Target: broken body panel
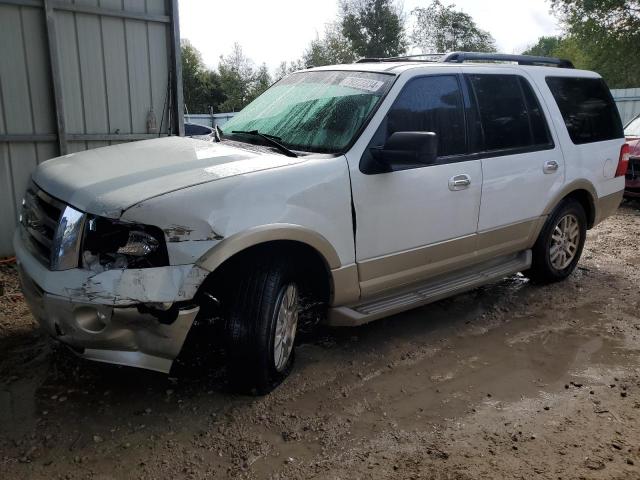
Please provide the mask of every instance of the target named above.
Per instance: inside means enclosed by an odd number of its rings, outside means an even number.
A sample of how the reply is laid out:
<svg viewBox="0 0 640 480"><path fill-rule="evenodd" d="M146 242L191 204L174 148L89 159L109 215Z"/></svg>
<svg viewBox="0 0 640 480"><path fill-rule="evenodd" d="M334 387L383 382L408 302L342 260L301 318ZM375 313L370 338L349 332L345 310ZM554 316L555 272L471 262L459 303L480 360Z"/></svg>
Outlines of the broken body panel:
<svg viewBox="0 0 640 480"><path fill-rule="evenodd" d="M343 234L351 230L349 175L344 157L320 155L290 158L261 149L237 147L183 138L171 138L108 147L65 156L45 162L33 177L34 183L50 195L82 212L131 224L153 225L164 232L169 265L152 268L94 268L90 265L58 271L51 270L28 251L23 232L16 232L14 244L27 299L35 315L49 333L84 356L101 361L142 367L167 372L180 349L198 310L191 301L207 276L223 262L242 249L265 241L294 240L310 245L323 255L330 270L353 263L353 236ZM151 314L138 312L138 306L159 306L163 309L175 303L180 306L170 324L163 324ZM89 310L98 318L92 330L84 326ZM319 210L318 205L331 206Z"/></svg>

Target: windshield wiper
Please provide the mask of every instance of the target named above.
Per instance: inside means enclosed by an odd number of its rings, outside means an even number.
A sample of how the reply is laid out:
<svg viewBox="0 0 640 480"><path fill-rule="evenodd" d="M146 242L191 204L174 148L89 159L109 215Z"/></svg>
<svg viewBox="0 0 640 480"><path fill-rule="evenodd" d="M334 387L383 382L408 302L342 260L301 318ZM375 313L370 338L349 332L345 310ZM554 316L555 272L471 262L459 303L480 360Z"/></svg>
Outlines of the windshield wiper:
<svg viewBox="0 0 640 480"><path fill-rule="evenodd" d="M276 136L262 133L257 130L246 131L240 130L234 130L230 133L235 133L256 136L262 138L265 142L281 151L285 155L291 157L297 157L298 155L294 152L279 142L283 139Z"/></svg>

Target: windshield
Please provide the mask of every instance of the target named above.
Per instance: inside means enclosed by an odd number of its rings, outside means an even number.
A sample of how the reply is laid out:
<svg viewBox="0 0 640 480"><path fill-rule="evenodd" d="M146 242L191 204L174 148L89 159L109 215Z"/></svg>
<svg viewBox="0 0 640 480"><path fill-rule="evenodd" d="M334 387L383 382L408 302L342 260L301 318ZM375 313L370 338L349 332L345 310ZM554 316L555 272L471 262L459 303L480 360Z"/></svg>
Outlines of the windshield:
<svg viewBox="0 0 640 480"><path fill-rule="evenodd" d="M638 116L627 125L624 130L625 137L640 137L640 116Z"/></svg>
<svg viewBox="0 0 640 480"><path fill-rule="evenodd" d="M258 131L262 134L278 137L278 141L293 150L328 153L341 153L350 145L365 122L387 92L394 78L394 75L354 71L317 71L296 73L283 78L251 103L223 126L222 131L225 137L247 140L247 137L240 134L233 134L233 131Z"/></svg>

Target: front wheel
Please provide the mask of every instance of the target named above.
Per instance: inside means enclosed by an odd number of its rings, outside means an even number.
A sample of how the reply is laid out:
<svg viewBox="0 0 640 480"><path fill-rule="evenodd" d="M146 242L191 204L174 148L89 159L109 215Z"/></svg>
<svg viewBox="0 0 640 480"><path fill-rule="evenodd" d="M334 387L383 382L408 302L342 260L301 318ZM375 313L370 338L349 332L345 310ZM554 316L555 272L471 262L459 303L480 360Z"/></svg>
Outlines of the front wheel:
<svg viewBox="0 0 640 480"><path fill-rule="evenodd" d="M227 315L227 352L230 381L235 389L245 393L265 394L271 391L285 379L291 371L295 357L294 346L298 325L298 318L300 310L300 289L293 263L283 260L273 259L256 262L251 272L243 276L238 282Z"/></svg>
<svg viewBox="0 0 640 480"><path fill-rule="evenodd" d="M561 203L551 215L545 224L532 250L533 255L531 268L523 273L534 281L540 283L551 283L565 279L574 271L579 260L585 243L587 221L584 209L580 203L572 199L568 199Z"/></svg>

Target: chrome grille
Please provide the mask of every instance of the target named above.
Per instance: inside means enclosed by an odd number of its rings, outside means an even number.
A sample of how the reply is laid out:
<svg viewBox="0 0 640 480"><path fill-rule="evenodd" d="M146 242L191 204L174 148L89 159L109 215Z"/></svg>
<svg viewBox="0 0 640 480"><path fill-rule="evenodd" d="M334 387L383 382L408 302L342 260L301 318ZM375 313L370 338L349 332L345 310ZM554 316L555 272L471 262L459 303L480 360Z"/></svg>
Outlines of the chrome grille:
<svg viewBox="0 0 640 480"><path fill-rule="evenodd" d="M34 185L30 184L26 192L23 200L22 211L20 217L20 223L25 233L24 237L32 253L36 255L42 262L49 266L51 262L51 253L56 230L59 224L60 217L64 208L64 204L54 199L38 188Z"/></svg>
<svg viewBox="0 0 640 480"><path fill-rule="evenodd" d="M22 237L29 251L51 270L62 270L77 267L82 233L85 215L66 204L50 196L34 184L30 183L22 203L22 210L19 219Z"/></svg>

